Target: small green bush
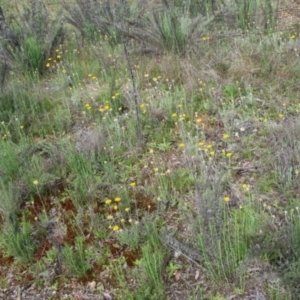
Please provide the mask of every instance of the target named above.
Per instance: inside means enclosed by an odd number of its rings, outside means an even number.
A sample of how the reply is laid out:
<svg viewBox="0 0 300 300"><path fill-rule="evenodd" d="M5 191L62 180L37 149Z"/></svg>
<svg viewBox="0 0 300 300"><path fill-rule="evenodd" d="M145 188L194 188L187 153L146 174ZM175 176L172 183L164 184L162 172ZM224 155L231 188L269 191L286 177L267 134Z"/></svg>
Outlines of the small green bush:
<svg viewBox="0 0 300 300"><path fill-rule="evenodd" d="M68 245L63 248L62 253L65 261L67 265L75 276L84 276L86 273L91 267L90 263L88 261L89 256L88 258L87 252L84 248L83 241L84 241L83 237L77 236L75 242L75 251Z"/></svg>
<svg viewBox="0 0 300 300"><path fill-rule="evenodd" d="M5 250L5 251L8 256L12 256L16 259L22 263L26 263L30 262L33 258L34 253L36 248L36 242L32 239L31 234L32 231L30 223L22 222L19 227L17 224L13 224L9 225L8 229L3 233L2 238L2 246Z"/></svg>

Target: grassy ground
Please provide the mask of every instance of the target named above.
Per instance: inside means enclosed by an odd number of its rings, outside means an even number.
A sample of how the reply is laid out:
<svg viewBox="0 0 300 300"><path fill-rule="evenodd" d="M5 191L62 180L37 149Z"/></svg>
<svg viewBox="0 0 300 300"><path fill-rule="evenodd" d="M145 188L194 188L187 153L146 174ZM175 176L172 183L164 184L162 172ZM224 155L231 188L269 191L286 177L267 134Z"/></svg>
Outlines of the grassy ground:
<svg viewBox="0 0 300 300"><path fill-rule="evenodd" d="M300 163L299 79L300 75L298 10L296 4L273 1L109 1L89 6L87 1L67 2L63 5L49 1L43 6L36 0L25 6L2 5L5 19L1 45L0 144L0 296L4 299L39 299L214 299L299 299L300 229L299 221Z"/></svg>

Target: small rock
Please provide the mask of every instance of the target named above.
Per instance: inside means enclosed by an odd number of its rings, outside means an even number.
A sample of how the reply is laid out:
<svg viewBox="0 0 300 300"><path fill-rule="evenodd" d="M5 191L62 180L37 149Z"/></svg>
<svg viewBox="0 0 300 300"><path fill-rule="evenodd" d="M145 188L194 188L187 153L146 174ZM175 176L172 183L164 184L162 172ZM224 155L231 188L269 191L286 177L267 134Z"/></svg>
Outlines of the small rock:
<svg viewBox="0 0 300 300"><path fill-rule="evenodd" d="M94 290L95 289L97 284L96 281L92 281L88 283L88 288L91 288L89 289Z"/></svg>

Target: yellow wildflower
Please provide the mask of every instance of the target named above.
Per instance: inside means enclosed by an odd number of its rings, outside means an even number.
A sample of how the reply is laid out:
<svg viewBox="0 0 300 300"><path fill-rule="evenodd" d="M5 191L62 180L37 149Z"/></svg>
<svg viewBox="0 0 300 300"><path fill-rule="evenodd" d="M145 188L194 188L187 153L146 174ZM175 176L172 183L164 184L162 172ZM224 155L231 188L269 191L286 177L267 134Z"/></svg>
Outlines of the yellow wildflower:
<svg viewBox="0 0 300 300"><path fill-rule="evenodd" d="M120 202L121 200L121 198L119 197L117 197L114 199L116 202Z"/></svg>
<svg viewBox="0 0 300 300"><path fill-rule="evenodd" d="M129 185L132 187L133 187L137 184L135 182L131 182Z"/></svg>
<svg viewBox="0 0 300 300"><path fill-rule="evenodd" d="M250 185L248 184L243 184L242 187L243 187L245 191L249 191L250 189Z"/></svg>
<svg viewBox="0 0 300 300"><path fill-rule="evenodd" d="M39 183L39 181L37 180L33 180L33 184L36 185L40 184Z"/></svg>
<svg viewBox="0 0 300 300"><path fill-rule="evenodd" d="M230 201L230 197L228 196L226 196L222 199L226 202L229 202Z"/></svg>
<svg viewBox="0 0 300 300"><path fill-rule="evenodd" d="M109 204L113 201L110 199L106 199L105 202L105 204Z"/></svg>
<svg viewBox="0 0 300 300"><path fill-rule="evenodd" d="M118 231L119 230L119 226L115 225L114 225L112 229L114 230L112 231Z"/></svg>

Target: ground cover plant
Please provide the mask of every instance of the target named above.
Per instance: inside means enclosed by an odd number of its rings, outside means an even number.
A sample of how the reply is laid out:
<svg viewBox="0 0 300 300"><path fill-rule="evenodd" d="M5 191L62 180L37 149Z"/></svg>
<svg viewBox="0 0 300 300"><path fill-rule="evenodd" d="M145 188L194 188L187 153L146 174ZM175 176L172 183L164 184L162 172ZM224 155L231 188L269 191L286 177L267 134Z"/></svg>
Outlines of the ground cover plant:
<svg viewBox="0 0 300 300"><path fill-rule="evenodd" d="M299 116L299 6L288 1L256 0L126 1L54 1L30 0L22 2L4 1L0 2L0 72L0 299L240 299L299 299L300 285L298 270L299 266L300 129Z"/></svg>

